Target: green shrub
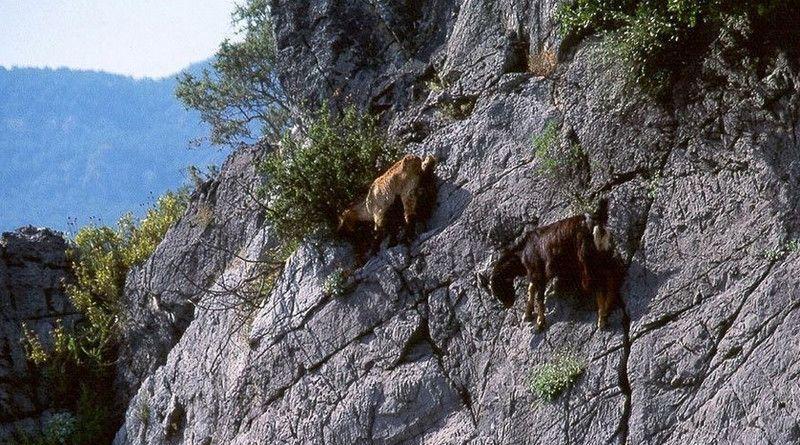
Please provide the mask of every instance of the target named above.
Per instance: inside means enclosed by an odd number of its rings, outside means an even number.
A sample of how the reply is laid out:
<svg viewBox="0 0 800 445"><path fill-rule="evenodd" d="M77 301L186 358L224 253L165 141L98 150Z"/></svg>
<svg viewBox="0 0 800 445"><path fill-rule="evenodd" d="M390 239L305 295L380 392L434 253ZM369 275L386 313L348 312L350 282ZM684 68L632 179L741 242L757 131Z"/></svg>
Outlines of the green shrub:
<svg viewBox="0 0 800 445"><path fill-rule="evenodd" d="M279 149L272 153L261 167L267 180L263 192L267 198L267 216L280 238L286 243L299 242L310 236L330 234L336 227L339 214L358 198L363 199L371 183L385 167L396 160L400 153L397 145L389 141L384 133L378 127L376 118L358 113L354 108L350 107L338 118L332 117L326 106L316 115L307 128L307 139L290 135L285 136Z"/></svg>
<svg viewBox="0 0 800 445"><path fill-rule="evenodd" d="M535 158L539 160L539 169L547 173L554 173L559 165L559 161L552 153L557 149L558 133L558 124L554 121L550 121L545 126L544 130L539 134L534 136L532 142Z"/></svg>
<svg viewBox="0 0 800 445"><path fill-rule="evenodd" d="M74 239L75 248L69 253L76 282L66 286L66 292L72 303L89 320L78 332L74 333L77 347L67 350L75 353L74 359L81 363L85 360L98 365L114 360L109 355L121 312L119 302L127 274L131 267L141 264L151 255L170 227L185 211L188 195L186 191L167 193L158 199L154 207L148 210L144 218L137 221L132 214L125 214L118 222L116 228L90 225L79 230Z"/></svg>
<svg viewBox="0 0 800 445"><path fill-rule="evenodd" d="M540 365L533 369L530 375L529 386L530 390L540 399L546 402L551 402L575 382L584 371L587 366L584 361L571 354L557 354L551 362Z"/></svg>
<svg viewBox="0 0 800 445"><path fill-rule="evenodd" d="M557 189L564 199L568 201L572 210L576 213L592 212L596 205L593 198L586 193L588 183L590 166L588 157L579 143L574 141L566 147L559 143L559 127L555 121L549 121L541 133L533 137L532 144L534 151L534 156L537 161L536 169L542 175L557 183Z"/></svg>
<svg viewBox="0 0 800 445"><path fill-rule="evenodd" d="M660 172L656 172L656 173L650 176L646 181L647 195L649 199L656 199L659 193L659 189L663 180Z"/></svg>
<svg viewBox="0 0 800 445"><path fill-rule="evenodd" d="M85 321L68 330L59 323L51 332L53 349L47 350L38 337L25 326L23 341L28 358L37 368L44 388L58 405L75 414L74 428L69 429L64 417L52 428L59 433L57 441L48 427L39 436L18 435L17 443L84 445L110 441L114 427L108 407L114 403L112 394L113 364L116 359L116 342L121 316L120 300L129 268L144 262L153 252L171 226L185 211L189 193L183 191L163 195L141 220L137 220L130 214L123 216L115 227L99 226L87 226L78 231L74 239L74 247L67 253L76 280L65 286L65 291L71 302L85 317Z"/></svg>
<svg viewBox="0 0 800 445"><path fill-rule="evenodd" d="M448 118L454 120L462 120L468 117L473 111L475 104L475 99L468 97L440 102L439 106L441 113Z"/></svg>
<svg viewBox="0 0 800 445"><path fill-rule="evenodd" d="M684 64L687 50L696 50L703 46L707 36L715 34L728 19L746 16L765 17L781 9L790 7L790 0L763 0L759 1L729 0L706 1L696 0L577 0L570 3L564 3L556 13L556 19L559 23L563 34L581 34L598 33L605 37L616 55L625 61L631 76L648 91L660 94L671 84L675 69Z"/></svg>
<svg viewBox="0 0 800 445"><path fill-rule="evenodd" d="M45 430L45 436L54 443L61 444L66 444L69 439L76 431L76 420L75 416L68 412L60 412L54 414L47 422Z"/></svg>

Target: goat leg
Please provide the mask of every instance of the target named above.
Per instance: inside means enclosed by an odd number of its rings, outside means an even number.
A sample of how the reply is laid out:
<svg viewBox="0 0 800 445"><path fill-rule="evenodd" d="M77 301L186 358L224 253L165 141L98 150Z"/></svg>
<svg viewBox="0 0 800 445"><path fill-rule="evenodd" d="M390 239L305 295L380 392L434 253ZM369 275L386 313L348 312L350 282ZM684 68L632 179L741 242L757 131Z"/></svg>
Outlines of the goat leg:
<svg viewBox="0 0 800 445"><path fill-rule="evenodd" d="M543 287L540 287L535 293L535 300L537 316L536 326L538 331L542 331L546 327L545 312L546 311L544 302L545 298L545 293Z"/></svg>
<svg viewBox="0 0 800 445"><path fill-rule="evenodd" d="M535 283L531 283L528 287L528 298L525 312L524 321L532 321L532 314L534 310L537 316L536 321L536 327L538 332L544 329L546 322L545 318L544 291L541 286Z"/></svg>
<svg viewBox="0 0 800 445"><path fill-rule="evenodd" d="M525 322L529 322L533 320L532 313L535 308L535 304L537 287L534 283L530 283L528 287L528 296L525 310L523 320ZM537 314L538 316L538 309Z"/></svg>
<svg viewBox="0 0 800 445"><path fill-rule="evenodd" d="M598 330L602 330L606 327L609 303L608 301L608 297L605 292L597 292L596 297L598 309L598 313L597 326Z"/></svg>

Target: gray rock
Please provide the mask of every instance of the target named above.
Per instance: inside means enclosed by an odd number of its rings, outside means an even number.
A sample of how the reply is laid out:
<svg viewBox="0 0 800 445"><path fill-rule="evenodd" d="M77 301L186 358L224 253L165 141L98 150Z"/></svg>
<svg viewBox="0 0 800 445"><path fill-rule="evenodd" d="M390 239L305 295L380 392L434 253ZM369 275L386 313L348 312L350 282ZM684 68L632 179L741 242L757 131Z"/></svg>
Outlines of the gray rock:
<svg viewBox="0 0 800 445"><path fill-rule="evenodd" d="M196 309L210 285L216 281L231 260L239 256L246 243L253 242L264 221L262 210L255 198L260 184L260 178L256 170L263 150L256 148L239 149L225 162L218 176L199 187L194 193L189 207L181 219L168 232L162 242L145 264L130 271L122 300L125 319L117 368L116 391L121 404L126 404L144 378L164 362L167 354L194 318Z"/></svg>
<svg viewBox="0 0 800 445"><path fill-rule="evenodd" d="M705 74L682 80L673 104L659 105L630 86L596 40L561 45L549 17L558 2L383 2L277 1L271 2L287 90L312 102L328 99L339 105L354 101L384 114L385 124L415 152L440 156L438 205L426 228L411 245L384 249L354 273L349 294L334 298L322 291L325 278L337 268L352 266L350 249L338 245L302 246L292 257L263 307L248 318L235 303L258 274L257 261L272 244L268 226L240 222L229 212L220 213L221 224L236 227L235 256L218 256L206 280L180 281L182 252L203 246L218 229L192 235L181 225L172 230L147 269L155 282L169 283L172 294L161 307L195 302L189 317L155 308L138 317L145 321L170 312L185 325L182 335L163 336L159 330L143 329L126 338L159 342L158 352L131 356L146 363L130 381L144 380L132 399L115 443L249 444L254 443L796 443L800 438L800 394L797 389L800 302L796 288L800 255L789 241L800 237L800 144L800 72L785 56L773 57L761 77L712 51L700 70ZM611 196L611 225L623 258L630 264L624 289L625 309L614 311L606 331L595 330L594 304L567 295L547 297L549 329L541 333L522 321L522 283L515 309L505 310L481 288L477 274L486 268L500 228L551 222L573 214L587 199L602 193ZM536 399L529 387L531 369L566 350L583 359L588 367L575 385L550 404ZM579 144L587 159L554 178L535 156L531 141L551 120L562 124L557 145ZM559 48L561 62L551 77L543 78L519 71L519 41L527 42L527 54L545 47ZM252 166L232 161L217 186L232 187ZM441 104L466 98L472 104L462 115L447 115ZM134 272L127 295L143 308L146 302ZM432 71L444 81L444 92L426 90ZM145 404L152 414L144 423L136 414ZM703 83L713 74L724 86Z"/></svg>
<svg viewBox="0 0 800 445"><path fill-rule="evenodd" d="M51 330L59 324L68 328L81 318L63 291L63 281L70 279L66 255L68 244L61 235L50 230L30 227L24 227L12 232L3 233L0 237L0 442L18 430L31 431L40 429L54 401L42 386L37 373L33 373L27 360L23 342L23 324L38 336L45 348L52 347Z"/></svg>

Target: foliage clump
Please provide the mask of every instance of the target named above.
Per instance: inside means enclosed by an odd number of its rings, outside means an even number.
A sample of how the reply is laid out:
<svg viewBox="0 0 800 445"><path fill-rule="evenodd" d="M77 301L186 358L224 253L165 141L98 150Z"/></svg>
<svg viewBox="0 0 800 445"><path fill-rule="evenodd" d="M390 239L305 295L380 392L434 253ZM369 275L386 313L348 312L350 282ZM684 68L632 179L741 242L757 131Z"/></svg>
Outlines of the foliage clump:
<svg viewBox="0 0 800 445"><path fill-rule="evenodd" d="M533 369L530 375L529 386L530 390L540 399L546 402L550 402L554 400L565 390L575 383L585 370L586 364L583 360L571 354L563 353L555 356L552 361L538 366Z"/></svg>
<svg viewBox="0 0 800 445"><path fill-rule="evenodd" d="M338 298L344 296L347 292L347 271L341 268L338 268L329 275L326 279L323 286L323 291L325 294L334 298Z"/></svg>
<svg viewBox="0 0 800 445"><path fill-rule="evenodd" d="M339 214L357 199L363 199L372 181L387 167L398 158L400 152L397 144L393 143L379 127L375 117L360 113L354 107L348 107L338 117L333 115L327 107L323 107L312 119L304 136L288 134L283 138L279 149L270 154L261 167L265 177L263 193L267 199L267 217L284 243L297 243L310 236L329 235L336 229Z"/></svg>
<svg viewBox="0 0 800 445"><path fill-rule="evenodd" d="M596 204L591 196L587 194L590 166L589 158L578 141L574 139L567 144L562 144L559 140L559 128L556 121L549 121L541 133L533 137L532 143L534 150L534 155L537 160L537 171L545 177L558 184L557 191L569 202L570 206L575 213L593 212Z"/></svg>
<svg viewBox="0 0 800 445"><path fill-rule="evenodd" d="M35 436L21 433L12 439L12 445L63 445L71 443L70 439L76 430L76 420L75 416L68 412L58 412L53 414L50 418L46 420L44 429L41 434Z"/></svg>
<svg viewBox="0 0 800 445"><path fill-rule="evenodd" d="M767 259L771 261L776 261L781 259L788 254L800 251L800 239L791 239L781 243L777 248L768 249L763 252L763 256Z"/></svg>
<svg viewBox="0 0 800 445"><path fill-rule="evenodd" d="M553 179L575 176L577 169L583 168L588 161L581 145L576 142L571 143L565 150L558 141L558 125L556 121L550 121L546 125L543 131L532 139L532 143L534 150L534 156L539 161L538 168L540 172Z"/></svg>
<svg viewBox="0 0 800 445"><path fill-rule="evenodd" d="M187 191L167 193L158 199L154 207L148 210L144 218L138 221L129 213L120 218L116 227L90 225L79 230L74 239L75 247L70 253L71 262L76 282L66 286L66 293L72 303L88 320L72 339L76 344L73 358L79 362L87 361L93 364L100 365L111 360L110 353L121 311L119 303L127 274L131 267L143 263L153 252L168 230L185 211L188 195Z"/></svg>
<svg viewBox="0 0 800 445"><path fill-rule="evenodd" d="M792 7L789 0L762 0L758 1L728 0L707 1L697 0L578 0L562 5L555 15L564 34L581 35L597 33L605 37L616 55L626 62L630 75L647 91L661 95L674 79L675 69L685 65L687 52L701 48L729 21L744 18L766 19Z"/></svg>
<svg viewBox="0 0 800 445"><path fill-rule="evenodd" d="M108 407L114 403L110 386L113 378L112 366L116 358L116 343L121 321L120 300L129 268L144 262L153 252L168 230L184 212L188 201L188 192L166 193L139 221L129 214L122 217L115 227L89 225L79 230L74 239L74 247L67 253L76 280L65 286L66 294L77 310L83 314L86 320L69 329L60 323L50 332L52 347L47 349L38 336L25 326L23 341L28 358L37 368L44 386L65 414L52 429L59 432L57 441L47 428L40 436L19 435L15 440L19 443L54 444L76 444L101 443L112 436L114 427ZM74 423L66 422L66 413L75 417Z"/></svg>

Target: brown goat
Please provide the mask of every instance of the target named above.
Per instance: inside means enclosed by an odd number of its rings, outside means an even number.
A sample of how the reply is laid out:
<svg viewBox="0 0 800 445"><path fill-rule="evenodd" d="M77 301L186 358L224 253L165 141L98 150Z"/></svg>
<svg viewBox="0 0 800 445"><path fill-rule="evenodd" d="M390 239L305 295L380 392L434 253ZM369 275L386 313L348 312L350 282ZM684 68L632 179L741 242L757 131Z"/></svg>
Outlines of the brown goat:
<svg viewBox="0 0 800 445"><path fill-rule="evenodd" d="M399 198L402 204L403 219L406 227L406 237L409 237L417 218L418 201L422 200L422 209L425 217L430 213L429 191L421 188L436 187L433 172L437 161L435 157L428 155L424 159L413 155L407 155L397 162L373 182L364 200L359 200L344 211L339 218L338 233L351 234L356 232L360 223L368 221L374 223L375 241L379 244L385 233L391 210Z"/></svg>
<svg viewBox="0 0 800 445"><path fill-rule="evenodd" d="M607 200L602 200L597 214L576 216L537 228L526 234L520 242L502 251L499 260L494 264L489 283L492 294L508 308L512 306L515 298L514 281L516 277L527 276L529 282L527 303L524 315L524 321L531 321L535 309L537 329L541 330L545 324L545 314L544 297L547 284L556 279L570 285L587 296L595 294L598 308L597 326L600 330L605 327L608 313L614 303L620 301L620 290L624 276L624 265L614 254L610 233L606 228L608 207Z"/></svg>

